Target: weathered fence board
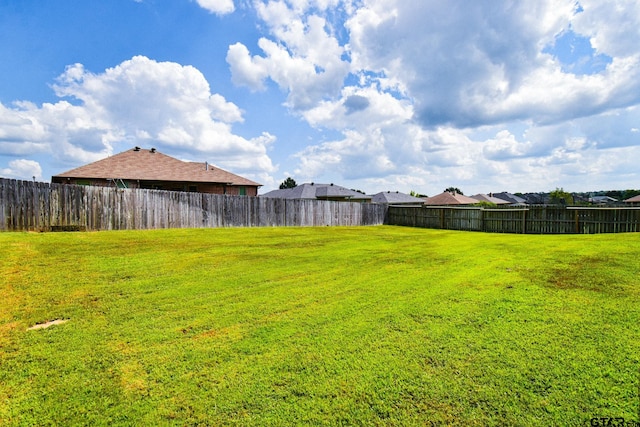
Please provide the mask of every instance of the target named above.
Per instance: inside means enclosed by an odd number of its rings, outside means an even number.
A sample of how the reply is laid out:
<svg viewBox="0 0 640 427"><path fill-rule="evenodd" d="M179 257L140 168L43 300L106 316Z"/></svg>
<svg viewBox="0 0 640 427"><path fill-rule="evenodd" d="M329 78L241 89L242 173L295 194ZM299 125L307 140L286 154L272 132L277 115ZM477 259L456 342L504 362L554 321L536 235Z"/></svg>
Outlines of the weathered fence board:
<svg viewBox="0 0 640 427"><path fill-rule="evenodd" d="M55 229L117 230L134 229L224 227L305 226L344 225L383 225L386 215L386 206L382 205L312 200L288 200L257 197L234 196L141 189L126 189L41 183L37 182L0 179L0 231L46 231Z"/></svg>
<svg viewBox="0 0 640 427"><path fill-rule="evenodd" d="M388 210L386 224L428 228L509 233L540 234L578 234L632 232L640 232L640 207L603 208L585 207L531 206L524 208L512 208L485 209L480 207L408 207L390 206Z"/></svg>
<svg viewBox="0 0 640 427"><path fill-rule="evenodd" d="M640 214L640 208L635 208L614 208L584 209L576 210L572 208L567 208L574 214L575 218L576 227L580 228L580 233L607 233L630 232L640 232L640 221L637 219Z"/></svg>

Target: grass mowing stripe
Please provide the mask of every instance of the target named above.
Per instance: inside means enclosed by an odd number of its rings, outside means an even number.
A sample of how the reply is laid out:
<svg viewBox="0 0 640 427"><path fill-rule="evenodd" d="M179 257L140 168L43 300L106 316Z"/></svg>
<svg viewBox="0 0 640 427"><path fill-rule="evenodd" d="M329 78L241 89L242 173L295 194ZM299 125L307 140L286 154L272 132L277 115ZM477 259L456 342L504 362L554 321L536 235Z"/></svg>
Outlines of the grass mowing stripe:
<svg viewBox="0 0 640 427"><path fill-rule="evenodd" d="M597 415L639 420L638 407L638 260L640 240L635 234L568 236L528 236L454 232L382 226L376 227L220 229L45 234L0 233L0 321L0 425L89 424L101 425L160 424L282 425L293 424L421 425L431 422L449 425L583 425ZM70 322L42 330L27 331L28 326L60 318Z"/></svg>

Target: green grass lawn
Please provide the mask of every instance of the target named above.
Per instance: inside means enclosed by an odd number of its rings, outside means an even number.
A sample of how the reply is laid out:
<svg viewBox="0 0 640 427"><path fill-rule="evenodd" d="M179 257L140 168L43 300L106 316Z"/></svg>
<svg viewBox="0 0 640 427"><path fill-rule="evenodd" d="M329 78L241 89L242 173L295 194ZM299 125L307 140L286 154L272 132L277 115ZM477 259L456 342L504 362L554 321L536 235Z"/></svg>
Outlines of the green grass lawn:
<svg viewBox="0 0 640 427"><path fill-rule="evenodd" d="M546 425L589 425L592 417L617 417L640 422L640 234L547 236L487 234L382 226L378 227L215 229L80 233L0 233L0 425ZM60 318L67 323L30 331L31 326Z"/></svg>

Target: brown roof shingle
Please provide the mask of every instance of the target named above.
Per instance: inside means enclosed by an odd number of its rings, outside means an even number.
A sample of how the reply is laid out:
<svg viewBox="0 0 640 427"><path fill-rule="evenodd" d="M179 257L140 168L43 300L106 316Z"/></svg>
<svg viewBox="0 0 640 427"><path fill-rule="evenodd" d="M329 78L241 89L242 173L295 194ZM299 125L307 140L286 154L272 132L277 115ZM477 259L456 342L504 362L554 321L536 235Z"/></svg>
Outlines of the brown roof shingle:
<svg viewBox="0 0 640 427"><path fill-rule="evenodd" d="M154 149L140 149L134 148L92 163L76 168L55 176L52 178L91 178L157 181L196 182L219 183L234 185L261 186L260 184L206 163L192 162L185 162L161 153Z"/></svg>
<svg viewBox="0 0 640 427"><path fill-rule="evenodd" d="M478 203L479 201L470 197L465 196L458 193L454 194L446 191L442 193L432 197L428 197L425 202L426 205L470 205Z"/></svg>

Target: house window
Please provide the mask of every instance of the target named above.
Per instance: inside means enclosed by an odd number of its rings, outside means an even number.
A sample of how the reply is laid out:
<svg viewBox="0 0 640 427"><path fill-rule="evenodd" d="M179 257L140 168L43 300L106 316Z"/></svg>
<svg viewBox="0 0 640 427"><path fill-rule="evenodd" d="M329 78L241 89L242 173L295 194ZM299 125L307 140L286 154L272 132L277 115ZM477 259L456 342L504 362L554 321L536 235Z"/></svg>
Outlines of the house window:
<svg viewBox="0 0 640 427"><path fill-rule="evenodd" d="M197 192L197 186L195 185L190 185L189 188L189 192Z"/></svg>
<svg viewBox="0 0 640 427"><path fill-rule="evenodd" d="M239 187L239 195L242 196L246 196L246 188L244 187Z"/></svg>
<svg viewBox="0 0 640 427"><path fill-rule="evenodd" d="M91 184L90 180L76 180L75 184L78 185L87 186L91 185Z"/></svg>

